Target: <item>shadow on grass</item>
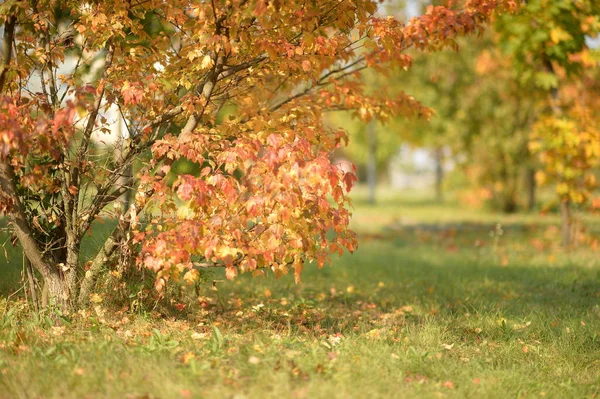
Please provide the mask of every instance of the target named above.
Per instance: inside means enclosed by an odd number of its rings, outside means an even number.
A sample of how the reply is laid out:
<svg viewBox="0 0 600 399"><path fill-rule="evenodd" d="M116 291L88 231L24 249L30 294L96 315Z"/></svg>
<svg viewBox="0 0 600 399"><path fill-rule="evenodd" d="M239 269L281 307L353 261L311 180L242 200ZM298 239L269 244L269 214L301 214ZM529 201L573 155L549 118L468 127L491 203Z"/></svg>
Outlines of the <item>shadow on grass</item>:
<svg viewBox="0 0 600 399"><path fill-rule="evenodd" d="M394 326L436 323L450 327L458 323L464 326L456 328L467 331L468 320L483 318L494 323L505 318L513 323L534 319L537 324L563 326L567 324L578 325L585 320L596 327L600 309L600 270L574 261L552 266L533 262L517 262L503 267L489 257L477 258L471 254L437 251L429 245L412 244L399 247L393 240L374 240L361 248L355 255L346 255L332 267L320 271L308 267L301 286L295 286L288 277L275 281L269 279L257 280L241 276L240 283L225 286L222 294L245 299L249 306L261 302L280 310L285 309L289 316L271 315L270 321L282 329L291 324L293 328L325 328L331 333L343 333L374 328L384 315L401 313L403 317L394 319ZM513 334L513 327L500 324L494 326L490 337L497 339ZM283 297L290 305L284 309L278 303ZM266 289L274 296L269 299L261 295ZM403 311L407 306L413 310Z"/></svg>

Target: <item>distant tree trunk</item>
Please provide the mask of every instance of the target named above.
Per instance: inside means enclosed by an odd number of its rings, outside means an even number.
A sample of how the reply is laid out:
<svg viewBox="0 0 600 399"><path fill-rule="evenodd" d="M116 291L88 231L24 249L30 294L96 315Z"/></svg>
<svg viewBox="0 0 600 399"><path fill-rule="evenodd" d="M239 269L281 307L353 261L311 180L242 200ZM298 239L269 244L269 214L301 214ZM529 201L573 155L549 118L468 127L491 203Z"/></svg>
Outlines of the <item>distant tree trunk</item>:
<svg viewBox="0 0 600 399"><path fill-rule="evenodd" d="M526 177L525 175L526 180L527 202L527 207L528 211L534 211L536 204L536 192L537 186L535 177L536 171L533 167L528 167L526 171Z"/></svg>
<svg viewBox="0 0 600 399"><path fill-rule="evenodd" d="M568 200L564 201L561 201L560 211L561 219L561 242L563 247L569 247L572 243L572 232L573 226L572 207L572 203Z"/></svg>
<svg viewBox="0 0 600 399"><path fill-rule="evenodd" d="M499 205L503 213L515 213L518 209L516 186L516 181L518 180L518 176L517 172L509 170L511 169L509 162L500 149L500 168L499 177L502 184L502 190L497 194L499 197Z"/></svg>
<svg viewBox="0 0 600 399"><path fill-rule="evenodd" d="M572 208L572 204L570 200L564 200L561 198L560 212L561 220L561 242L563 247L569 247L572 243L572 229L573 225ZM550 89L550 106L552 113L556 118L562 115L562 111L559 100L559 87L554 87ZM548 72L555 74L555 72L551 62L547 59L545 59L544 64Z"/></svg>
<svg viewBox="0 0 600 399"><path fill-rule="evenodd" d="M367 180L369 191L368 203L375 204L376 201L375 194L377 179L377 159L376 155L377 151L377 140L376 133L375 120L373 119L367 126L368 155L367 170Z"/></svg>
<svg viewBox="0 0 600 399"><path fill-rule="evenodd" d="M440 145L434 149L435 171L435 183L436 199L439 203L444 201L443 185L444 174L443 163L443 149Z"/></svg>

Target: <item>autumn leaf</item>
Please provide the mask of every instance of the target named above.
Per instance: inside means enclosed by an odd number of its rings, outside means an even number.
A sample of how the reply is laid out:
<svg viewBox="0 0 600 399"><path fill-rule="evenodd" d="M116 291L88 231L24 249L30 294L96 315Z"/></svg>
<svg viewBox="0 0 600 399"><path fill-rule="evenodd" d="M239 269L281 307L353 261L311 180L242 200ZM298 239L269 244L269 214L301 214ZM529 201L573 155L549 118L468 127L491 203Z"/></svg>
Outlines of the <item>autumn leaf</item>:
<svg viewBox="0 0 600 399"><path fill-rule="evenodd" d="M250 356L248 359L248 363L253 364L251 365L256 365L260 364L261 361L258 357L254 356Z"/></svg>
<svg viewBox="0 0 600 399"><path fill-rule="evenodd" d="M212 68L212 67L214 64L212 57L209 55L205 55L202 59L200 66L203 69L207 69Z"/></svg>
<svg viewBox="0 0 600 399"><path fill-rule="evenodd" d="M198 280L199 276L199 272L195 269L189 269L185 274L183 278L186 282L187 284L191 285L195 284Z"/></svg>
<svg viewBox="0 0 600 399"><path fill-rule="evenodd" d="M125 81L121 89L121 95L123 96L124 104L127 105L135 105L139 103L142 99L143 95L143 90L141 89L139 84L133 84L128 81Z"/></svg>

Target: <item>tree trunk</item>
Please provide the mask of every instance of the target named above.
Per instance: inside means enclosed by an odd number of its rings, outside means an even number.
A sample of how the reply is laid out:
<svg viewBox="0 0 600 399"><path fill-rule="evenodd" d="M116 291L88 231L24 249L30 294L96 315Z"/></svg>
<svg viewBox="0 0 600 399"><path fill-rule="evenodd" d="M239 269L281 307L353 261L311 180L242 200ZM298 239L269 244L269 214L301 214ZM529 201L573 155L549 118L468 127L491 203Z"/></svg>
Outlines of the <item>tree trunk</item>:
<svg viewBox="0 0 600 399"><path fill-rule="evenodd" d="M122 187L126 189L123 195L118 199L121 206L121 210L124 214L128 211L133 199L133 191L131 187L133 178L133 166L131 162L126 165L126 166L117 183L117 187ZM116 133L118 137L115 150L115 160L117 163L121 162L126 152L127 146L125 142L126 138L123 132L123 128L124 120L119 117L118 116L116 126Z"/></svg>
<svg viewBox="0 0 600 399"><path fill-rule="evenodd" d="M571 201L567 200L565 201L561 201L560 211L561 217L561 241L563 247L567 247L571 246L572 242L572 229L573 225L572 210L572 206Z"/></svg>
<svg viewBox="0 0 600 399"><path fill-rule="evenodd" d="M534 168L530 167L526 169L526 179L527 201L527 207L528 211L534 211L536 204L536 192L537 186L535 176L536 172Z"/></svg>
<svg viewBox="0 0 600 399"><path fill-rule="evenodd" d="M502 209L503 213L507 214L514 213L518 210L518 205L516 200L514 196L509 193L506 193L503 202Z"/></svg>
<svg viewBox="0 0 600 399"><path fill-rule="evenodd" d="M368 155L367 172L367 180L369 191L369 195L368 202L371 204L375 204L376 201L375 194L377 178L377 159L376 155L377 149L377 141L375 125L375 118L367 126Z"/></svg>
<svg viewBox="0 0 600 399"><path fill-rule="evenodd" d="M69 291L66 280L59 274L54 274L44 279L44 287L42 297L42 308L55 307L64 311L68 311L72 309L72 305L69 300Z"/></svg>
<svg viewBox="0 0 600 399"><path fill-rule="evenodd" d="M435 168L435 188L436 200L440 203L444 201L443 184L444 175L443 162L443 149L441 146L435 148L434 152Z"/></svg>
<svg viewBox="0 0 600 399"><path fill-rule="evenodd" d="M74 311L77 305L77 297L79 289L79 279L78 279L80 243L74 241L69 237L67 237L66 259L58 264L51 274L43 277L44 284L42 296L42 307L54 306L66 313Z"/></svg>

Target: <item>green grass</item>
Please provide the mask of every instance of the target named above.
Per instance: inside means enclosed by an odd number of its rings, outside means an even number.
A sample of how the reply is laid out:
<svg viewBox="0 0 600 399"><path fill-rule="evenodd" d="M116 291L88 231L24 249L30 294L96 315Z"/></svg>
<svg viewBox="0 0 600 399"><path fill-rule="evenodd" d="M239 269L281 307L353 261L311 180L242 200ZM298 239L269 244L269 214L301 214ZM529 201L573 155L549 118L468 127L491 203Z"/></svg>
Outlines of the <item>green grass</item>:
<svg viewBox="0 0 600 399"><path fill-rule="evenodd" d="M220 284L218 292L206 287L198 303L179 317L163 318L156 311L138 315L98 307L62 326L54 326L45 316L26 320L26 303L0 301L0 398L105 398L259 397L340 398L354 397L451 398L579 398L600 396L600 256L588 247L565 253L557 245L556 216L501 215L466 209L455 202L439 206L417 195L385 193L376 207L365 204L362 190L357 191L353 225L360 235L360 249L353 255L346 255L322 270L308 266L301 285L295 285L292 278L251 278L246 276ZM7 268L18 271L20 262ZM500 222L503 235L495 228Z"/></svg>

